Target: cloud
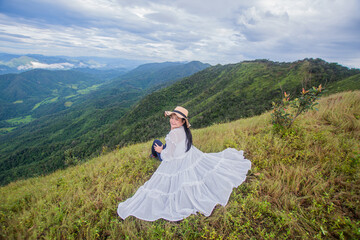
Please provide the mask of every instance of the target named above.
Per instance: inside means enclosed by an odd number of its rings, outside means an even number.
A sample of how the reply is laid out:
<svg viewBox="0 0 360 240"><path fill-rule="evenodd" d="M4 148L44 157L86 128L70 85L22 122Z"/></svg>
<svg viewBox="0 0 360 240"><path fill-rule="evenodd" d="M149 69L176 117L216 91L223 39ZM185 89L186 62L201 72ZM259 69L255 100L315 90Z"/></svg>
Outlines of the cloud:
<svg viewBox="0 0 360 240"><path fill-rule="evenodd" d="M0 13L0 51L19 53L23 51L48 55L91 56L103 56L156 61L185 61L198 60L214 64L221 63L229 63L258 58L266 58L277 61L291 61L306 57L318 57L359 67L360 47L359 13L360 3L355 0L350 0L345 3L334 0L299 0L295 1L275 0L234 1L230 0L198 1L189 0L175 1L159 0L155 1L135 0L112 1L108 0L60 0L56 1L36 0L2 0L0 4Z"/></svg>
<svg viewBox="0 0 360 240"><path fill-rule="evenodd" d="M50 64L42 63L34 61L31 61L29 64L23 65L17 67L18 70L25 70L41 68L42 69L61 69L61 70L65 69L69 69L74 67L74 64L68 63L58 63Z"/></svg>

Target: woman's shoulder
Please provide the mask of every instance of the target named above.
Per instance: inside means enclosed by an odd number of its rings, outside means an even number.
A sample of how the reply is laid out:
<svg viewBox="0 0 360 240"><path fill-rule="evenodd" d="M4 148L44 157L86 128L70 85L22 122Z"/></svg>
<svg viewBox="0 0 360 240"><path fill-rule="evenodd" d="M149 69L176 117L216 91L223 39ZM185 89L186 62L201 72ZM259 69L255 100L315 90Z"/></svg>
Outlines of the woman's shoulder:
<svg viewBox="0 0 360 240"><path fill-rule="evenodd" d="M184 128L181 126L182 127L175 128L170 131L170 133L173 132L173 133L184 132Z"/></svg>
<svg viewBox="0 0 360 240"><path fill-rule="evenodd" d="M167 138L169 138L176 141L181 139L184 134L185 136L185 131L183 127L181 127L173 129L168 133Z"/></svg>
<svg viewBox="0 0 360 240"><path fill-rule="evenodd" d="M180 136L186 133L185 132L185 131L183 127L177 127L179 128L172 129L169 133L169 134L174 135L180 135Z"/></svg>

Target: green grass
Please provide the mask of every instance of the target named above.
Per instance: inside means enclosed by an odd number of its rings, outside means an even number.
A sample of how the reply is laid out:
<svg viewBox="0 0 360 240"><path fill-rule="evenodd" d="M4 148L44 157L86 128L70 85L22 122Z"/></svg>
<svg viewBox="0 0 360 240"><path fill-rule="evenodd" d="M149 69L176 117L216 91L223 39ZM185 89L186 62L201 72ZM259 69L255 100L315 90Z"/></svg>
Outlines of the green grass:
<svg viewBox="0 0 360 240"><path fill-rule="evenodd" d="M245 182L233 191L228 204L224 207L217 206L210 217L205 217L201 214L193 215L182 221L172 222L161 220L147 222L131 217L121 221L116 212L118 203L132 196L139 187L149 179L160 163L148 158L150 142L133 145L107 153L105 148L102 155L92 160L49 175L16 182L0 188L0 238L9 239L197 239L360 239L360 140L360 91L335 94L319 100L319 111L312 111L298 118L291 129L276 133L270 123L270 113L225 124L216 124L206 128L193 131L194 145L204 152L217 152L229 147L244 150L246 157L252 161L252 167Z"/></svg>
<svg viewBox="0 0 360 240"><path fill-rule="evenodd" d="M57 101L59 97L51 97L44 99L44 100L36 104L35 105L32 109L32 111L36 109L40 106L46 104L52 103Z"/></svg>
<svg viewBox="0 0 360 240"><path fill-rule="evenodd" d="M17 128L15 127L9 127L7 128L0 128L0 135L3 134L9 133L10 132L15 129Z"/></svg>
<svg viewBox="0 0 360 240"><path fill-rule="evenodd" d="M19 125L26 124L34 120L36 120L30 115L26 115L28 116L14 118L6 120L4 121L12 125L9 126L11 127L1 128L0 129L0 135L3 134L5 134L11 132L19 126Z"/></svg>
<svg viewBox="0 0 360 240"><path fill-rule="evenodd" d="M353 90L360 90L360 74L358 74L344 79L335 83L334 83L329 87L328 91L329 95L331 93L335 93L345 91L350 89Z"/></svg>
<svg viewBox="0 0 360 240"><path fill-rule="evenodd" d="M65 97L65 99L67 99L75 97L81 95L87 94L98 89L101 85L104 85L102 84L97 84L93 85L89 87L82 89L75 88L72 86L71 88L75 89L77 94L73 94Z"/></svg>
<svg viewBox="0 0 360 240"><path fill-rule="evenodd" d="M25 124L30 122L34 120L31 115L26 115L28 116L22 117L14 118L6 120L6 122L11 123L9 124L16 125Z"/></svg>
<svg viewBox="0 0 360 240"><path fill-rule="evenodd" d="M93 85L84 89L81 89L76 92L79 94L86 94L90 93L90 92L95 90L99 88L102 84L95 84L97 85Z"/></svg>
<svg viewBox="0 0 360 240"><path fill-rule="evenodd" d="M71 107L73 103L74 102L68 101L64 103L64 106L67 107Z"/></svg>
<svg viewBox="0 0 360 240"><path fill-rule="evenodd" d="M70 96L66 96L65 99L68 99L79 95L68 95Z"/></svg>
<svg viewBox="0 0 360 240"><path fill-rule="evenodd" d="M66 85L70 88L76 90L77 94L70 95L65 97L65 99L67 99L75 97L81 95L87 94L99 88L102 84L98 84L82 89L78 90L78 88L79 88L77 84L68 84L70 85ZM42 101L34 105L34 107L32 108L32 112L33 111L42 105L47 104L49 104L55 102L59 100L58 91L53 91L53 96L45 99ZM70 107L72 104L69 103L71 102L66 102L65 105L66 107ZM13 102L15 103L19 102L18 100L17 102Z"/></svg>

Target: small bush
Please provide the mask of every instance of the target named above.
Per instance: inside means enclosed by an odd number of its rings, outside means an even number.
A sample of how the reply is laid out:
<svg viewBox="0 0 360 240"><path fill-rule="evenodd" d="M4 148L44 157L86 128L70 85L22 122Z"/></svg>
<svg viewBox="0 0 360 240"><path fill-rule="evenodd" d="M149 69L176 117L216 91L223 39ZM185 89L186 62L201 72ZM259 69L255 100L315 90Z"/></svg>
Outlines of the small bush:
<svg viewBox="0 0 360 240"><path fill-rule="evenodd" d="M308 111L309 110L313 110L318 103L316 102L319 98L323 91L324 90L320 83L319 87L313 87L308 90L302 89L300 97L290 101L290 94L284 93L284 97L280 103L273 102L273 108L272 106L273 111L271 115L272 123L276 129L286 129L290 128L295 120L299 115Z"/></svg>

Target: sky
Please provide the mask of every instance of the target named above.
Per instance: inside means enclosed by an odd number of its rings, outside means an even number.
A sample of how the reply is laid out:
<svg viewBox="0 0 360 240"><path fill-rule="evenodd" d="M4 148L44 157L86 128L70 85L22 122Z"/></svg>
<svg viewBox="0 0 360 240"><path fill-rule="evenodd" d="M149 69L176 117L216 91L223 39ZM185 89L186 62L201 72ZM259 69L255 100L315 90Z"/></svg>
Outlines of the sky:
<svg viewBox="0 0 360 240"><path fill-rule="evenodd" d="M281 62L290 62L308 58L320 58L330 62L336 62L347 67L360 68L360 0L247 0L109 0L0 0L0 52L16 54L42 54L48 56L94 56L120 58L153 62L176 61L191 61L196 60L214 65L219 64L237 63L246 60L265 59Z"/></svg>

